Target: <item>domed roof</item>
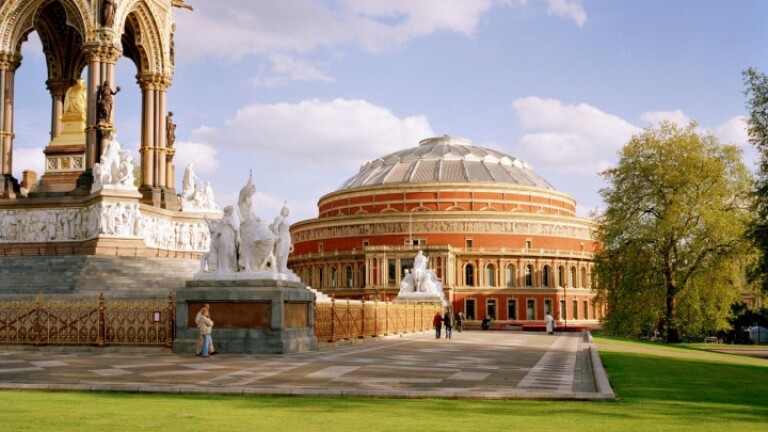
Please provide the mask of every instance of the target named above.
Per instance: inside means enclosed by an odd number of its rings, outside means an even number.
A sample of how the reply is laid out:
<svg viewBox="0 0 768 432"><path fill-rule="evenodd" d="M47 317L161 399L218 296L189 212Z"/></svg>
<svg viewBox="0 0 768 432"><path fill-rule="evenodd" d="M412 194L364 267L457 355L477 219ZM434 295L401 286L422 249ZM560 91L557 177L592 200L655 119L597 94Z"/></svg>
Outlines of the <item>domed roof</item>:
<svg viewBox="0 0 768 432"><path fill-rule="evenodd" d="M419 146L403 150L378 158L363 165L358 173L342 184L339 191L362 187L403 183L421 183L444 182L512 184L540 188L550 190L556 190L544 178L533 172L529 165L513 157L494 150L475 146L467 139L446 136L421 140Z"/></svg>

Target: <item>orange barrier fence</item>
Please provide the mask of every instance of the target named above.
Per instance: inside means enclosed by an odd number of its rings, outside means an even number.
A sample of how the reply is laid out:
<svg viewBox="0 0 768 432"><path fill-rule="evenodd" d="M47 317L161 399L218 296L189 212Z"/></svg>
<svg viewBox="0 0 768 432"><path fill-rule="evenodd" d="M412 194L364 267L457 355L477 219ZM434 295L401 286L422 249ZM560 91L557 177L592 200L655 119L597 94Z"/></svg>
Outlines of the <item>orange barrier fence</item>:
<svg viewBox="0 0 768 432"><path fill-rule="evenodd" d="M435 314L442 312L442 306L438 303L427 303L423 304L353 301L346 300L342 301L333 301L316 303L315 308L314 327L315 335L319 341L328 341L395 334L400 334L424 331L432 328L432 321Z"/></svg>

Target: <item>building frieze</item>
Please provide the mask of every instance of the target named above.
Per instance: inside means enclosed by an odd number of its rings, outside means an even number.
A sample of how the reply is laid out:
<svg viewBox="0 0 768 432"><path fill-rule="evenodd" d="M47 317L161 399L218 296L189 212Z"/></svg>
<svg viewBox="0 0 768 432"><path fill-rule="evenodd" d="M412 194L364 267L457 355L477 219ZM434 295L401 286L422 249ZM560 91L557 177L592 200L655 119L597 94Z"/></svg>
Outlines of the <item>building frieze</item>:
<svg viewBox="0 0 768 432"><path fill-rule="evenodd" d="M343 225L316 227L304 226L291 232L295 242L337 238L409 233L416 234L452 233L463 234L511 234L565 237L592 241L591 227L585 224L581 225L548 221L464 221L445 219L447 220L417 221L412 222L406 221L374 222L353 224L349 222Z"/></svg>

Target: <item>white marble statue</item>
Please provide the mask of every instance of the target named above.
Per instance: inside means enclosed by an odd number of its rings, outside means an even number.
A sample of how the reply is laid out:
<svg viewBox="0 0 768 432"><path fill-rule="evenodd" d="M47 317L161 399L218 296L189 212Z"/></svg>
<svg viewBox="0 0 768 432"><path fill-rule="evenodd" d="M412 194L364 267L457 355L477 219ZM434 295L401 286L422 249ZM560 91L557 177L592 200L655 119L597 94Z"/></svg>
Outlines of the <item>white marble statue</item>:
<svg viewBox="0 0 768 432"><path fill-rule="evenodd" d="M439 300L445 304L446 300L444 295L442 283L435 274L434 269L427 269L428 258L424 255L422 251L418 251L414 259L414 269L409 273L407 269L400 284L400 290L396 299L403 300Z"/></svg>
<svg viewBox="0 0 768 432"><path fill-rule="evenodd" d="M206 181L203 189L202 198L202 205L204 208L217 210L218 208L215 201L213 190L209 181Z"/></svg>
<svg viewBox="0 0 768 432"><path fill-rule="evenodd" d="M283 207L280 214L272 225L268 225L254 214L252 207L256 190L251 172L247 183L239 192L237 206L227 206L224 210L224 216L220 221L206 220L211 236L208 252L201 259L200 271L194 277L198 279L240 279L245 278L299 281L298 277L287 268L288 255L293 251L287 218L289 214L287 207ZM208 183L204 190L210 188ZM192 244L197 243L191 239Z"/></svg>
<svg viewBox="0 0 768 432"><path fill-rule="evenodd" d="M232 206L229 206L224 209L224 214L217 227L215 240L218 246L218 271L223 272L236 272L238 268L237 252L239 241L237 222L234 216Z"/></svg>
<svg viewBox="0 0 768 432"><path fill-rule="evenodd" d="M115 189L136 190L135 182L133 160L128 151L122 149L120 144L114 136L107 140L99 162L94 165L93 170L94 182L92 186L92 193L105 188Z"/></svg>
<svg viewBox="0 0 768 432"><path fill-rule="evenodd" d="M413 274L412 272L414 286L416 291L423 291L422 284L425 282L427 270L427 257L423 255L423 253L420 249L414 259Z"/></svg>
<svg viewBox="0 0 768 432"><path fill-rule="evenodd" d="M285 204L281 210L280 216L276 217L274 222L271 226L277 238L275 245L275 250L274 254L277 262L277 271L280 273L288 273L289 271L287 264L289 254L293 252L293 248L289 228L290 226L287 220L289 214L289 210Z"/></svg>
<svg viewBox="0 0 768 432"><path fill-rule="evenodd" d="M182 182L182 191L180 195L183 211L190 211L217 212L219 209L215 202L213 190L209 181L204 182L203 187L199 187L198 182L199 178L194 172L193 163L190 162L185 169Z"/></svg>
<svg viewBox="0 0 768 432"><path fill-rule="evenodd" d="M196 190L196 181L195 181L197 177L194 172L193 164L191 161L186 167L184 173L182 181L182 191L181 198L184 200L192 201Z"/></svg>
<svg viewBox="0 0 768 432"><path fill-rule="evenodd" d="M270 271L274 273L278 273L274 252L275 245L277 238L269 226L254 214L252 210L252 201L255 189L251 172L247 184L240 190L238 205L241 220L240 229L241 242L240 247L240 269L245 272Z"/></svg>
<svg viewBox="0 0 768 432"><path fill-rule="evenodd" d="M410 293L414 292L414 286L413 277L409 270L405 268L404 272L404 276L400 284L400 293Z"/></svg>

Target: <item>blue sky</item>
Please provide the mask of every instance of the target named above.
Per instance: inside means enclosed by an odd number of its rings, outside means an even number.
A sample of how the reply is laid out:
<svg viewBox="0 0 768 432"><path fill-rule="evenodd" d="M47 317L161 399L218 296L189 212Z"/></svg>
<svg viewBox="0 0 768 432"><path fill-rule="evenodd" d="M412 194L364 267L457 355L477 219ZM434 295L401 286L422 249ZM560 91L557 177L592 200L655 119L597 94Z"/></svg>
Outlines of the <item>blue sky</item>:
<svg viewBox="0 0 768 432"><path fill-rule="evenodd" d="M231 204L253 168L258 192L255 212L272 219L286 199L294 221L315 217L317 199L337 188L368 160L418 144L419 139L446 134L464 137L527 162L557 188L577 199L581 216L602 205L598 190L604 186L597 173L615 163L618 151L634 133L663 119L684 123L693 118L724 141L744 147L746 164L754 165L755 153L747 144L743 121L745 103L741 71L750 66L768 72L768 3L764 1L654 0L359 0L219 1L187 0L196 11L177 10L177 68L167 104L177 122L177 189L184 166L192 160L201 179L211 181L220 206ZM39 42L33 34L23 48L24 61L17 74L14 172L18 178L25 167L43 171L42 149L48 141L50 99L45 88L46 73ZM118 140L130 149L138 150L140 97L133 64L125 58L118 63L118 83L124 89L116 98Z"/></svg>

